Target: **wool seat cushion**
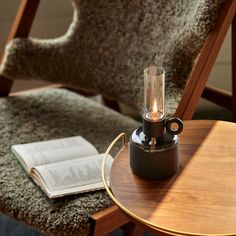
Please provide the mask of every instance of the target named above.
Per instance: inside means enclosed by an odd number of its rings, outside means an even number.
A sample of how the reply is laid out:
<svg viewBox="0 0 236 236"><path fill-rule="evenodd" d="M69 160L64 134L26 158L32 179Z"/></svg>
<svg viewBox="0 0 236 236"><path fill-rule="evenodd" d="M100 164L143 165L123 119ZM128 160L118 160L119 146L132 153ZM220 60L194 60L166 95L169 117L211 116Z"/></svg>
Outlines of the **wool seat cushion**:
<svg viewBox="0 0 236 236"><path fill-rule="evenodd" d="M22 222L48 234L57 235L87 235L90 231L90 224L88 220L90 215L113 204L104 190L74 195L56 199L49 199L32 180L28 177L10 151L10 145L80 135L95 145L100 153L104 152L112 140L121 132L126 132L128 136L140 125L138 122L114 111L96 102L72 92L62 89L51 89L49 90L26 93L22 95L0 99L0 177L0 210L4 213Z"/></svg>

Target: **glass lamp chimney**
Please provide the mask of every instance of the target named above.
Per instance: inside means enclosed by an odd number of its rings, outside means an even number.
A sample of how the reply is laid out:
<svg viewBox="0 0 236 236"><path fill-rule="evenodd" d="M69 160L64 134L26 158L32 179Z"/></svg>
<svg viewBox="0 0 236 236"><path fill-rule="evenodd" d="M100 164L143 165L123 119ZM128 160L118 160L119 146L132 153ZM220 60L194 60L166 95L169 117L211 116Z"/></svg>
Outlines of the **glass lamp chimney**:
<svg viewBox="0 0 236 236"><path fill-rule="evenodd" d="M144 71L144 119L146 119L152 121L156 121L161 120L164 116L164 104L165 76L165 72L163 68L154 66L153 66L146 68Z"/></svg>
<svg viewBox="0 0 236 236"><path fill-rule="evenodd" d="M154 144L157 137L163 136L165 132L165 122L164 105L165 73L164 69L160 67L152 66L144 69L144 102L143 125L143 131L146 136L151 140L152 144Z"/></svg>

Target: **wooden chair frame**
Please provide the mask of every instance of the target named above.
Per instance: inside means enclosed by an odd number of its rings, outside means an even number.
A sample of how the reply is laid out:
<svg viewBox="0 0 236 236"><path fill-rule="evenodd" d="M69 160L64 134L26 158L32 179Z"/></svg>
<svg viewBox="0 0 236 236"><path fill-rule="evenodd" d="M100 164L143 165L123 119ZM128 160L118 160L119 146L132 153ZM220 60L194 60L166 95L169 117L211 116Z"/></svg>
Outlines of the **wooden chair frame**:
<svg viewBox="0 0 236 236"><path fill-rule="evenodd" d="M184 120L191 119L197 105L198 101L201 96L227 108L232 109L233 121L236 121L236 40L236 19L235 15L236 9L236 0L227 0L221 10L215 26L209 34L201 51L196 61L191 74L188 79L187 83L184 90L182 98L176 111L176 115ZM216 88L206 86L206 83L224 39L231 24L232 26L232 94ZM90 220L92 221L94 235L105 235L113 230L126 224L125 228L129 235L137 235L142 234L142 231L138 230L130 223L128 218L115 206L112 206L108 208L92 215ZM7 42L17 37L28 37L40 0L22 0L16 16L11 30L8 37ZM13 81L0 75L0 96L8 96L12 87ZM105 103L118 109L117 105L109 100ZM55 85L58 87L62 85Z"/></svg>
<svg viewBox="0 0 236 236"><path fill-rule="evenodd" d="M11 41L13 38L20 37L27 37L29 34L37 9L37 8L39 4L39 0L32 0L30 1L26 0L22 0L15 18L10 32L7 39L7 42ZM8 96L9 92L10 92L13 82L12 80L8 79L3 76L0 76L0 96Z"/></svg>
<svg viewBox="0 0 236 236"><path fill-rule="evenodd" d="M224 106L225 108L232 109L232 120L236 122L236 58L236 19L235 15L236 9L236 0L227 0L221 10L215 25L209 34L195 64L185 87L183 95L175 114L185 120L191 119L194 111L195 111L198 101L201 96L217 104ZM231 24L232 26L232 56L232 94L222 90L214 87L206 86L206 83L215 62L219 51L223 43L224 38Z"/></svg>

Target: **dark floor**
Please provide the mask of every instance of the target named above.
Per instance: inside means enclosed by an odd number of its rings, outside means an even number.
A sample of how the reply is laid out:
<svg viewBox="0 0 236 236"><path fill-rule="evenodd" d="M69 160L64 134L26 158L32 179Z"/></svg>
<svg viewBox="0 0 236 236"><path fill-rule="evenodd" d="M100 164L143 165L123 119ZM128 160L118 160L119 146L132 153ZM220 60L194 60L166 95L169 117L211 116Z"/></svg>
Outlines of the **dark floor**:
<svg viewBox="0 0 236 236"><path fill-rule="evenodd" d="M9 218L9 217L2 214L0 214L0 236L44 236L44 234L40 233L40 232L26 226L17 222L16 221Z"/></svg>
<svg viewBox="0 0 236 236"><path fill-rule="evenodd" d="M0 215L0 236L43 236L44 234L18 223L17 222L12 220L8 217L1 214ZM231 113L227 110L220 107L212 104L208 102L201 100L201 101L194 115L193 119L206 119L231 121ZM111 233L110 236L119 236L123 235L121 230L117 230L117 231ZM150 236L152 235L146 232L145 234L146 236Z"/></svg>

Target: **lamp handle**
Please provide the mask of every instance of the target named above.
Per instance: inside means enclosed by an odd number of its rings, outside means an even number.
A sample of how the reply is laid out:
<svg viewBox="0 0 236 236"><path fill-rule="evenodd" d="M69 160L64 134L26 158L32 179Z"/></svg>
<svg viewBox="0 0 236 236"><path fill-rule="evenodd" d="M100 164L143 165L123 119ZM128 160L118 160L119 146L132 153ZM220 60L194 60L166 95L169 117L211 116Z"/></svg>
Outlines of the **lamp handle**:
<svg viewBox="0 0 236 236"><path fill-rule="evenodd" d="M176 135L181 133L183 129L183 122L180 118L176 117L171 117L167 119L166 122L166 128L167 132L171 134L172 135ZM176 125L178 126L175 128L172 127L174 123Z"/></svg>

